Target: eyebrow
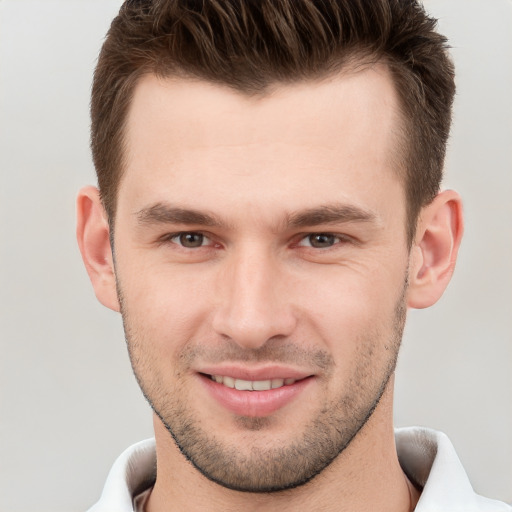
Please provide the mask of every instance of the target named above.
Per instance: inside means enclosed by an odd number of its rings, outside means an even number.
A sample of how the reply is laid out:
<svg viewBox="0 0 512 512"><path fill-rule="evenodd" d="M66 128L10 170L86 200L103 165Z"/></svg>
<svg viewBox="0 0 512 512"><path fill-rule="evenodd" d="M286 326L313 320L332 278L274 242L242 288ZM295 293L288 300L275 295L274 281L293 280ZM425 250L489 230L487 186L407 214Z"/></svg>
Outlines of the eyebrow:
<svg viewBox="0 0 512 512"><path fill-rule="evenodd" d="M368 222L375 221L377 217L374 212L350 205L332 204L299 211L287 215L285 225L292 228L311 227L315 225L355 222ZM164 202L160 202L144 208L135 213L140 224L179 224L226 228L228 224L217 216L209 212L186 208L176 207Z"/></svg>
<svg viewBox="0 0 512 512"><path fill-rule="evenodd" d="M177 224L198 225L210 227L225 227L226 223L213 214L207 212L186 208L175 207L166 203L157 203L149 207L143 208L136 213L139 223L144 224Z"/></svg>
<svg viewBox="0 0 512 512"><path fill-rule="evenodd" d="M289 215L287 224L291 227L295 228L313 226L324 224L328 224L354 222L371 222L376 220L377 216L373 212L357 207L350 205L341 205L336 204L332 205L327 205L297 212Z"/></svg>

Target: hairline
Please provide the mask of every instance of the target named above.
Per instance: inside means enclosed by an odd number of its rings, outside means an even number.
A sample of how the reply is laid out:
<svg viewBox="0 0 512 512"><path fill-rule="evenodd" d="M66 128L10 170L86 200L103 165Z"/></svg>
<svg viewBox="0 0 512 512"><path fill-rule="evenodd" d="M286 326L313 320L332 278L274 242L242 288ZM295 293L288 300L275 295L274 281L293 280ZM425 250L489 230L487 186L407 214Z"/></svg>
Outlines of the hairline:
<svg viewBox="0 0 512 512"><path fill-rule="evenodd" d="M420 208L411 209L411 202L408 191L410 176L407 162L411 153L412 138L407 135L412 120L408 119L393 68L393 63L387 55L379 55L359 49L353 51L341 61L325 69L309 76L287 80L269 80L264 87L257 88L240 87L222 80L215 81L181 69L165 70L159 70L154 66L148 65L137 68L127 78L124 85L128 87L128 93L125 98L127 106L124 110L118 133L119 148L118 149L119 158L116 170L115 193L110 195L111 200L108 206L102 198L102 203L106 212L111 233L111 244L113 245L118 196L127 163L126 158L128 153L127 134L127 127L135 93L140 82L147 76L153 76L165 80L179 80L204 83L224 87L248 98L257 97L264 99L270 96L276 89L297 84L317 84L333 80L340 76L354 74L371 68L377 65L382 65L388 73L397 99L397 105L395 109L397 127L393 135L395 147L390 157L390 165L394 169L403 188L405 204L405 231L408 248L412 246L415 234L417 221Z"/></svg>

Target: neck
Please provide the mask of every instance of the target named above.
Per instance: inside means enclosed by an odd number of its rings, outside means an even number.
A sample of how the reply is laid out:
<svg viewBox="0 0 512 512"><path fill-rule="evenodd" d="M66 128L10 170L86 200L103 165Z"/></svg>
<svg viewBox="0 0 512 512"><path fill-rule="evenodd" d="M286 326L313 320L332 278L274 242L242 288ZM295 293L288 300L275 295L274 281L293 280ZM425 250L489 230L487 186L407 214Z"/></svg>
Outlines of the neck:
<svg viewBox="0 0 512 512"><path fill-rule="evenodd" d="M320 474L304 485L291 490L263 494L232 491L208 480L186 460L159 419L155 417L155 433L157 449L157 479L145 512L163 512L169 510L169 503L176 510L213 511L222 510L227 512L243 510L249 512L265 511L296 512L315 510L343 512L356 512L366 510L378 510L384 512L409 512L413 510L420 495L402 471L397 457L392 424L392 392L393 382L392 378L381 400L371 417L345 450Z"/></svg>

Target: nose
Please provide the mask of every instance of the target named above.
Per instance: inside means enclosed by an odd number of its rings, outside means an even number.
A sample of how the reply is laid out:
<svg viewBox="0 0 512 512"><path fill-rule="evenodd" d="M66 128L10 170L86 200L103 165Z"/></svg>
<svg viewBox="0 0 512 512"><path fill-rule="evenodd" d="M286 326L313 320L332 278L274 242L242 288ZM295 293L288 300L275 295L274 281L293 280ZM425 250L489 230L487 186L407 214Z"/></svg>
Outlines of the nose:
<svg viewBox="0 0 512 512"><path fill-rule="evenodd" d="M241 347L254 350L261 347L272 338L290 336L295 328L296 322L288 284L276 256L248 247L247 249L227 259L218 286L218 303L213 320L213 328L219 334L230 339Z"/></svg>

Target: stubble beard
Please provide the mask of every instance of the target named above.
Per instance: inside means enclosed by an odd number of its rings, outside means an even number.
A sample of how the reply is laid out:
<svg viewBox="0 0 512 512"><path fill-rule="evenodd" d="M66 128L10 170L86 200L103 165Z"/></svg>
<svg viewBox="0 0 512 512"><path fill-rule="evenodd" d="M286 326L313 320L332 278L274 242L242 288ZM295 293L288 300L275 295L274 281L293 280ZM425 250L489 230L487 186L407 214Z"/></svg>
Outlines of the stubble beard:
<svg viewBox="0 0 512 512"><path fill-rule="evenodd" d="M265 493L284 491L306 484L338 458L370 419L384 392L395 369L406 317L405 296L408 284L406 279L402 293L395 307L392 332L389 340L384 340L378 331L361 340L357 361L349 380L335 398L325 404L317 416L299 429L303 431L296 438L287 444L279 447L255 444L245 453L238 447L223 441L215 435L214 426L204 426L199 414L188 408L187 392L180 376L185 373L186 365L182 362L192 360L197 354L197 348L185 348L178 358L183 364L183 368L174 369L176 385L171 389L165 388L162 381L154 378L155 365L146 349L150 344L149 340L139 337L131 325L119 284L118 290L127 344L134 374L145 397L186 459L208 479L224 487L242 492ZM266 439L265 430L273 423L271 418L238 417L237 422L238 427L248 433L261 432ZM325 367L334 367L334 362L327 352L318 351L313 353L301 352L300 357L312 360L322 360ZM281 354L288 349L286 344L277 349L277 357L271 357L274 351L270 345L263 350L266 361L282 361L287 358ZM374 353L381 351L385 350L385 361L376 369L374 362ZM245 355L244 360L262 359L262 353L255 355ZM297 360L296 347L290 346L289 352L294 353L292 361Z"/></svg>

